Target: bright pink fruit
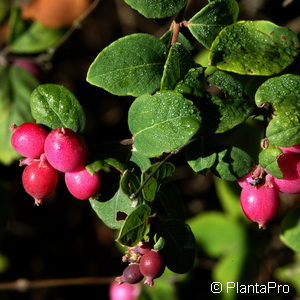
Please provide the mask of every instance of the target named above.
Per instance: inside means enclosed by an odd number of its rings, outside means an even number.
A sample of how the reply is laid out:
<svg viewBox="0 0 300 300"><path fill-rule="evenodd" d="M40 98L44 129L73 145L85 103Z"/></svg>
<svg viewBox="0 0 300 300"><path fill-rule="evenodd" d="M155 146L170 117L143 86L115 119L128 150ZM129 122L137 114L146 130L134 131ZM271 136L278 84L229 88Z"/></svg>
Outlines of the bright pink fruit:
<svg viewBox="0 0 300 300"><path fill-rule="evenodd" d="M83 139L77 134L70 129L66 128L57 128L50 132L46 139L44 148L46 157L50 164L56 169L62 172L69 172L73 171L77 168L84 164L86 159L87 153L87 148L85 143Z"/></svg>
<svg viewBox="0 0 300 300"><path fill-rule="evenodd" d="M23 124L19 126L13 125L11 128L13 132L11 138L11 143L15 150L20 154L26 157L31 158L39 158L44 151L44 144L48 133L45 128L40 125L33 123L28 122Z"/></svg>
<svg viewBox="0 0 300 300"><path fill-rule="evenodd" d="M139 284L128 284L126 283L120 284L116 282L112 282L109 289L109 294L110 300L135 300L138 298L141 289Z"/></svg>
<svg viewBox="0 0 300 300"><path fill-rule="evenodd" d="M154 283L153 280L154 279L161 276L164 271L165 267L164 259L163 258L160 252L155 250L152 250L147 252L141 257L140 264L140 270L142 274L146 277L146 279L144 283L152 287Z"/></svg>
<svg viewBox="0 0 300 300"><path fill-rule="evenodd" d="M294 145L296 146L288 147L279 147L283 152L284 153L300 153L300 145Z"/></svg>
<svg viewBox="0 0 300 300"><path fill-rule="evenodd" d="M291 194L295 194L300 193L300 155L298 154L291 153L287 153L282 155L281 155L278 160L278 164L283 174L283 178L282 179L274 178L274 187L279 191L285 193Z"/></svg>
<svg viewBox="0 0 300 300"><path fill-rule="evenodd" d="M28 194L32 196L35 200L35 204L38 205L42 203L42 199L48 196L55 190L58 178L57 171L45 160L33 160L24 170L22 176L22 181L24 188Z"/></svg>
<svg viewBox="0 0 300 300"><path fill-rule="evenodd" d="M99 173L95 173L92 175L87 171L85 167L81 167L75 171L65 173L65 179L66 185L71 194L75 197L81 200L83 200L87 199L91 197L97 192L99 188L101 183L100 179L100 175Z"/></svg>
<svg viewBox="0 0 300 300"><path fill-rule="evenodd" d="M243 188L240 196L241 206L246 217L253 221L258 223L260 227L264 227L267 222L273 218L276 214L278 210L279 204L279 197L278 192L276 189L265 186L254 187L250 185Z"/></svg>
<svg viewBox="0 0 300 300"><path fill-rule="evenodd" d="M27 71L33 75L34 77L38 77L40 75L40 71L37 66L37 65L33 63L33 62L28 59L23 59L19 58L21 59L16 59L13 64L18 67L19 67Z"/></svg>

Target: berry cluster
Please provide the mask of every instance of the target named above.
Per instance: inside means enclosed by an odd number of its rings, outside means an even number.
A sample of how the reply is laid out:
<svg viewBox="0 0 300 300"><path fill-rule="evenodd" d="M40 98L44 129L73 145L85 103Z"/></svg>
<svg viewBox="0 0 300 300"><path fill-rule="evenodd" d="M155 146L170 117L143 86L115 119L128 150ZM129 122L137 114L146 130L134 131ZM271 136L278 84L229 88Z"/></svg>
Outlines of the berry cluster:
<svg viewBox="0 0 300 300"><path fill-rule="evenodd" d="M269 174L267 174L265 170L259 166L256 167L254 171L237 181L242 188L240 198L241 202L241 206L246 217L253 221L258 223L260 228L263 228L269 220L276 216L279 206L279 192L290 194L295 194L300 193L300 145L288 147L287 148L281 147L283 154L278 159L278 165L283 175L283 178L276 178Z"/></svg>
<svg viewBox="0 0 300 300"><path fill-rule="evenodd" d="M129 262L129 264L124 270L122 275L116 278L116 281L120 284L125 283L130 284L134 284L140 282L145 276L146 278L144 284L151 286L154 284L154 279L160 277L163 273L165 269L165 263L161 253L162 252L152 249L148 243L141 242L140 244L134 247L128 249L126 253L123 257L123 262Z"/></svg>
<svg viewBox="0 0 300 300"><path fill-rule="evenodd" d="M98 190L100 186L100 177L99 173L90 174L85 167L88 151L84 140L78 134L67 128L61 128L53 129L50 133L41 125L34 123L25 123L19 126L13 125L12 128L11 144L18 153L26 158L20 161L20 166L27 165L23 171L22 180L23 185L27 193L33 197L36 205L42 204L42 199L48 196L55 190L58 179L58 172L64 172L66 185L70 193L75 197L82 200L87 199L95 194Z"/></svg>

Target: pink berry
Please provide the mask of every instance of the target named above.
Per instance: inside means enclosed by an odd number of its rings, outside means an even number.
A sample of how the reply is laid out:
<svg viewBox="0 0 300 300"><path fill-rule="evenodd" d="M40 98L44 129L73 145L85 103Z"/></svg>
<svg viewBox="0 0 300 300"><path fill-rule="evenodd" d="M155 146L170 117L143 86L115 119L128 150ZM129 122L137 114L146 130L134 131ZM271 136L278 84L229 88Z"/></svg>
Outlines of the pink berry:
<svg viewBox="0 0 300 300"><path fill-rule="evenodd" d="M116 282L112 282L109 289L109 294L110 300L135 300L138 298L141 289L139 284L128 284L126 283L120 284Z"/></svg>
<svg viewBox="0 0 300 300"><path fill-rule="evenodd" d="M145 284L151 286L153 286L154 282L153 281L154 279L161 276L164 271L165 267L164 259L163 258L160 252L155 250L152 250L147 252L141 257L140 264L140 270L142 274L146 277Z"/></svg>
<svg viewBox="0 0 300 300"><path fill-rule="evenodd" d="M19 67L25 70L35 77L39 77L40 73L40 71L36 64L30 60L29 59L19 58L21 59L16 59L13 64L18 67Z"/></svg>
<svg viewBox="0 0 300 300"><path fill-rule="evenodd" d="M48 133L45 128L40 125L33 123L28 122L23 124L19 126L13 125L11 128L13 132L11 138L11 143L15 150L20 154L26 157L31 158L39 158L44 151L44 144Z"/></svg>
<svg viewBox="0 0 300 300"><path fill-rule="evenodd" d="M72 172L69 172L65 173L65 179L66 185L70 193L75 197L81 200L83 200L93 197L100 187L101 182L100 179L100 175L99 173L95 173L92 175L87 171L85 167L82 167Z"/></svg>
<svg viewBox="0 0 300 300"><path fill-rule="evenodd" d="M296 146L288 147L279 147L283 152L284 153L300 153L300 145L294 145Z"/></svg>
<svg viewBox="0 0 300 300"><path fill-rule="evenodd" d="M274 178L274 187L279 191L285 193L291 194L295 194L300 193L300 155L298 154L291 153L287 153L282 155L281 155L278 160L278 164L283 174L283 178L282 179Z"/></svg>
<svg viewBox="0 0 300 300"><path fill-rule="evenodd" d="M275 189L267 186L263 186L255 187L250 185L243 188L241 192L240 198L241 202L241 206L246 217L253 221L258 223L260 228L265 226L265 224L275 216L278 210L279 204L279 198L278 191Z"/></svg>
<svg viewBox="0 0 300 300"><path fill-rule="evenodd" d="M39 160L35 160L30 163L24 170L22 176L22 181L24 188L28 194L34 198L36 206L42 204L42 199L50 195L55 190L58 178L57 171L44 159Z"/></svg>
<svg viewBox="0 0 300 300"><path fill-rule="evenodd" d="M140 282L143 278L143 276L140 271L139 264L137 263L130 263L124 270L122 276L116 278L116 281L119 283L125 283L134 284Z"/></svg>
<svg viewBox="0 0 300 300"><path fill-rule="evenodd" d="M87 153L87 148L85 143L83 139L77 134L70 129L66 128L58 128L51 131L47 137L45 141L45 145L44 149L46 157L50 164L56 169L62 172L69 172L73 171L77 168L84 164L86 159Z"/></svg>

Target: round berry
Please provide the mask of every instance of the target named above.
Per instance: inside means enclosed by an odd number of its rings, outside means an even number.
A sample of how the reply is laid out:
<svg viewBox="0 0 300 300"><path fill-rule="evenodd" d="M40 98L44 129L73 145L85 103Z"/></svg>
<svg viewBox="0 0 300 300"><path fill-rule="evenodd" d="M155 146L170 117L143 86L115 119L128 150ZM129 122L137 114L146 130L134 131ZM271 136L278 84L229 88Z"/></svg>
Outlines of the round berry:
<svg viewBox="0 0 300 300"><path fill-rule="evenodd" d="M255 187L250 185L243 188L240 196L241 206L246 217L251 220L258 223L260 228L265 226L266 223L274 217L277 213L279 205L279 198L278 191L275 189L267 186L263 186Z"/></svg>
<svg viewBox="0 0 300 300"><path fill-rule="evenodd" d="M55 190L58 178L57 172L47 161L42 159L43 160L34 160L27 166L25 168L22 175L22 181L24 188L28 194L32 196L35 200L35 204L38 205L42 203L42 199L50 195Z"/></svg>
<svg viewBox="0 0 300 300"><path fill-rule="evenodd" d="M299 155L300 151L300 145L294 145L296 146L286 147L279 147L283 152L284 153L298 153Z"/></svg>
<svg viewBox="0 0 300 300"><path fill-rule="evenodd" d="M39 158L44 151L44 144L48 133L45 128L40 125L33 123L28 122L23 124L19 126L14 125L11 127L13 132L11 138L11 143L15 150L20 154L26 157L31 158Z"/></svg>
<svg viewBox="0 0 300 300"><path fill-rule="evenodd" d="M47 137L45 141L45 145L44 149L46 157L49 162L53 167L59 171L64 172L69 172L73 171L80 166L84 164L86 159L87 153L87 148L85 143L83 139L77 134L70 129L66 128L58 128L51 131Z"/></svg>
<svg viewBox="0 0 300 300"><path fill-rule="evenodd" d="M274 178L274 187L279 191L285 193L291 194L295 194L300 193L300 155L298 154L291 153L287 153L282 155L278 158L278 164L282 172L283 176L284 177L280 179L278 178Z"/></svg>
<svg viewBox="0 0 300 300"><path fill-rule="evenodd" d="M144 283L150 286L153 286L154 282L152 281L156 278L161 276L164 271L165 267L165 265L164 260L160 252L152 249L152 250L147 252L141 257L140 264L140 271L146 278L145 282Z"/></svg>
<svg viewBox="0 0 300 300"><path fill-rule="evenodd" d="M82 167L72 172L66 172L65 175L65 182L68 189L71 194L75 197L81 200L83 200L87 199L91 197L97 192L100 187L101 182L100 179L100 174L97 172L92 175L87 171L85 167Z"/></svg>
<svg viewBox="0 0 300 300"><path fill-rule="evenodd" d="M120 284L116 282L112 282L109 289L109 294L110 300L135 300L138 298L141 289L139 284L130 284L124 283Z"/></svg>
<svg viewBox="0 0 300 300"><path fill-rule="evenodd" d="M121 276L116 279L119 283L123 283L123 282L131 284L134 284L139 282L143 279L143 275L141 273L140 268L138 263L130 263L124 270L122 276Z"/></svg>

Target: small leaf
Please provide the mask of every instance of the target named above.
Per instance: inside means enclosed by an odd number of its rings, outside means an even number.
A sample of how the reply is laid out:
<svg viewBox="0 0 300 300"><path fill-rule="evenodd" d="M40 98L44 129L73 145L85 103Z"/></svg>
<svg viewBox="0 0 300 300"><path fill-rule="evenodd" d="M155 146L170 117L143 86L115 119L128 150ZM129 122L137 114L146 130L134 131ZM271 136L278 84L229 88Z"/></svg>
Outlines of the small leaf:
<svg viewBox="0 0 300 300"><path fill-rule="evenodd" d="M65 31L61 29L51 29L39 23L34 22L31 26L14 40L9 46L10 51L14 53L23 53L28 54L41 52L46 50L54 46L59 42L63 35L64 35Z"/></svg>
<svg viewBox="0 0 300 300"><path fill-rule="evenodd" d="M189 52L185 48L182 44L177 43L177 44L171 46L168 55L164 68L163 75L161 81L160 90L173 90L178 82L182 80L187 73L189 69L195 66L195 64Z"/></svg>
<svg viewBox="0 0 300 300"><path fill-rule="evenodd" d="M155 200L157 192L158 192L159 186L157 181L155 178L151 177L144 186L142 192L143 196L146 201L151 202Z"/></svg>
<svg viewBox="0 0 300 300"><path fill-rule="evenodd" d="M175 14L181 10L186 5L187 1L188 0L154 0L150 1L146 0L124 0L125 2L144 16L148 18L163 18L171 16Z"/></svg>
<svg viewBox="0 0 300 300"><path fill-rule="evenodd" d="M186 99L180 94L176 92L160 92L152 96L150 95L144 95L137 98L130 107L128 114L128 120L129 128L133 136L135 149L143 155L147 157L154 157L159 156L164 152L169 152L178 148L188 142L191 137L197 132L200 126L200 118L198 109L194 106L192 102Z"/></svg>
<svg viewBox="0 0 300 300"><path fill-rule="evenodd" d="M150 216L151 210L149 206L145 204L142 204L135 209L126 219L119 233L117 240L120 244L128 246L134 246L143 239L147 231L147 226L148 228L147 221Z"/></svg>
<svg viewBox="0 0 300 300"><path fill-rule="evenodd" d="M161 41L153 36L148 34L132 34L119 39L101 51L89 68L87 76L87 81L91 84L102 88L115 95L126 95L139 96L146 93L152 93L159 88L167 50L165 44Z"/></svg>
<svg viewBox="0 0 300 300"><path fill-rule="evenodd" d="M96 199L90 198L89 200L92 208L100 219L111 229L120 229L124 223L124 219L119 219L118 215L121 214L129 215L134 209L131 204L132 203L128 196L123 192L121 188L120 188L111 199L103 202ZM101 196L100 199L101 201Z"/></svg>
<svg viewBox="0 0 300 300"><path fill-rule="evenodd" d="M158 225L158 235L164 238L165 242L165 247L161 250L165 258L167 267L172 271L178 273L185 273L189 271L192 267L194 263L195 255L195 239L193 234L189 226L182 221L176 220L171 220L164 222L160 222Z"/></svg>
<svg viewBox="0 0 300 300"><path fill-rule="evenodd" d="M210 48L212 43L222 28L233 23L237 21L239 9L238 3L233 0L216 0L209 3L188 21L188 28L197 41L204 45L206 48Z"/></svg>
<svg viewBox="0 0 300 300"><path fill-rule="evenodd" d="M141 170L142 171L146 170L147 169L151 166L151 163L150 159L144 156L138 152L130 152L132 153L131 156L130 161L137 165Z"/></svg>
<svg viewBox="0 0 300 300"><path fill-rule="evenodd" d="M168 162L163 163L165 164L160 165L160 163L158 162L150 166L142 175L143 180L146 180L148 176L154 172L153 177L160 183L162 183L166 179L172 176L175 171L175 167L172 163Z"/></svg>
<svg viewBox="0 0 300 300"><path fill-rule="evenodd" d="M37 123L43 124L53 129L61 127L69 128L76 132L82 132L85 126L85 115L83 110L81 106L76 98L69 90L62 86L53 84L44 84L37 87L33 92L31 96L31 106L32 114Z"/></svg>
<svg viewBox="0 0 300 300"><path fill-rule="evenodd" d="M216 163L214 165L211 169L215 175L225 180L234 181L242 177L248 173L251 169L253 162L251 158L247 153L242 150L234 146L230 146L225 149L218 152L217 157Z"/></svg>
<svg viewBox="0 0 300 300"><path fill-rule="evenodd" d="M222 30L214 41L211 46L210 61L210 65L216 65L219 69L240 74L259 75L271 75L279 73L289 66L295 59L299 52L299 42L296 34L287 28L278 26L268 21L241 21L225 27Z"/></svg>
<svg viewBox="0 0 300 300"><path fill-rule="evenodd" d="M283 153L279 149L275 147L269 146L268 148L261 151L259 155L259 163L261 167L265 168L268 172L269 173L275 177L279 178L283 178L283 175L279 167L278 162L278 157Z"/></svg>
<svg viewBox="0 0 300 300"><path fill-rule="evenodd" d="M120 184L120 186L122 190L126 195L130 197L133 193L135 193L140 186L140 182L139 178L133 171L127 170L126 170L121 177Z"/></svg>
<svg viewBox="0 0 300 300"><path fill-rule="evenodd" d="M198 140L189 145L186 149L185 156L189 165L195 172L201 172L205 171L214 165L215 162L217 157L215 146L215 144L210 140L203 138L202 138Z"/></svg>
<svg viewBox="0 0 300 300"><path fill-rule="evenodd" d="M300 208L295 208L289 213L285 216L282 222L281 227L281 231L280 238L284 243L286 245L296 252L300 252L300 246L299 242L300 236Z"/></svg>
<svg viewBox="0 0 300 300"><path fill-rule="evenodd" d="M37 80L28 72L18 67L0 67L0 134L1 138L0 149L0 162L6 165L12 163L15 159L19 158L19 154L12 148L10 140L11 134L9 127L13 124L20 125L26 122L33 122L31 115L29 101L31 92L38 84Z"/></svg>
<svg viewBox="0 0 300 300"><path fill-rule="evenodd" d="M104 172L109 172L110 170L110 166L105 161L101 160L96 160L98 161L94 161L94 162L87 165L86 168L89 173L93 175L95 173L101 170L106 171Z"/></svg>

